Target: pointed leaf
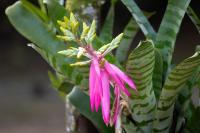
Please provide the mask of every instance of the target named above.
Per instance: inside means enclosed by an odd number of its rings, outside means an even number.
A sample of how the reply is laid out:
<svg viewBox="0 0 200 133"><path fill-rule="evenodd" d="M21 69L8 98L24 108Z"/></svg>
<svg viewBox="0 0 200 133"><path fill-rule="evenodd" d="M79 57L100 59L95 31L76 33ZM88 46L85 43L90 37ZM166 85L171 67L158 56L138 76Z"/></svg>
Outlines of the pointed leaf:
<svg viewBox="0 0 200 133"><path fill-rule="evenodd" d="M120 34L111 41L108 45L108 46L109 47L105 46L106 47L108 48L102 53L102 55L106 55L107 54L117 47L118 47L118 45L120 42L123 36L123 33ZM104 48L99 48L102 49ZM103 46L103 47L104 47L104 46Z"/></svg>
<svg viewBox="0 0 200 133"><path fill-rule="evenodd" d="M94 19L93 21L88 32L87 36L85 38L86 43L87 41L87 44L91 44L93 40L96 35L96 22Z"/></svg>
<svg viewBox="0 0 200 133"><path fill-rule="evenodd" d="M159 100L157 109L156 114L156 119L154 122L154 131L164 132L168 132L172 121L174 105L176 100L176 98L179 93L182 89L183 87L200 65L200 55L198 51L196 54L191 57L186 59L174 68L168 76L165 83L161 93L160 99Z"/></svg>

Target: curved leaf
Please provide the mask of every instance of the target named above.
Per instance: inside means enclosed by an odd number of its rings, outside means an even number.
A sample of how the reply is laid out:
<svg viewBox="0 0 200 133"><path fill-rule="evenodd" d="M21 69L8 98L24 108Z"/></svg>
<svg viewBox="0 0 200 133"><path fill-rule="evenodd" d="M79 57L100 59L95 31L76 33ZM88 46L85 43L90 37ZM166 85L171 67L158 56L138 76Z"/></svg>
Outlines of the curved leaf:
<svg viewBox="0 0 200 133"><path fill-rule="evenodd" d="M43 10L41 10L37 7L30 3L29 1L25 0L20 0L23 4L25 8L26 8L30 11L31 11L36 14L38 15L36 16L39 16L43 21L47 22L48 20L48 19L47 15L43 12L41 11Z"/></svg>
<svg viewBox="0 0 200 133"><path fill-rule="evenodd" d="M119 45L118 49L117 47L116 56L117 60L121 63L124 63L127 57L127 54L131 45L132 42L139 29L139 27L137 23L134 19L131 19L126 26L123 32L124 34L124 35L120 44ZM145 16L150 17L155 13L150 13L144 12Z"/></svg>
<svg viewBox="0 0 200 133"><path fill-rule="evenodd" d="M168 76L165 83L163 88L161 94L158 104L158 107L156 113L156 118L154 122L154 131L159 132L168 132L171 124L172 120L174 105L176 98L178 94L182 89L183 87L200 65L200 55L198 51L195 55L189 58L184 60L183 62L176 66Z"/></svg>
<svg viewBox="0 0 200 133"><path fill-rule="evenodd" d="M200 19L191 7L189 6L187 9L187 14L190 18L194 24L200 34Z"/></svg>
<svg viewBox="0 0 200 133"><path fill-rule="evenodd" d="M169 0L167 8L163 19L160 26L159 30L157 34L156 41L156 46L161 52L163 59L164 63L163 64L163 70L164 74L168 73L170 68L169 67L171 64L172 57L174 49L176 38L181 25L182 20L184 16L188 6L191 0Z"/></svg>
<svg viewBox="0 0 200 133"><path fill-rule="evenodd" d="M71 82L74 84L87 86L87 84L85 84L85 80L83 77L83 75L74 68L69 66L69 64L73 63L73 60L57 54L57 52L62 50L66 48L66 45L61 41L57 39L55 34L49 31L48 27L36 14L24 7L23 3L19 1L14 4L6 9L6 13L9 19L12 24L17 30L20 33L29 40L33 42L37 46L39 50L38 51L49 63L55 70L57 72L65 76L69 82Z"/></svg>
<svg viewBox="0 0 200 133"><path fill-rule="evenodd" d="M133 118L136 122L138 127L144 131L144 132L148 132L151 131L154 118L154 114L156 106L156 100L155 95L153 89L153 84L152 82L154 65L155 61L154 47L152 41L146 40L148 41L141 42L136 49L134 49L131 53L128 58L128 61L126 65L126 70L128 74L132 77L135 82L138 91L138 95L134 95L130 102L132 111L133 111L132 116Z"/></svg>
<svg viewBox="0 0 200 133"><path fill-rule="evenodd" d="M153 40L154 42L156 35L156 34L153 28L143 13L137 5L134 0L121 0L123 3L128 9L139 26L144 34L147 38Z"/></svg>

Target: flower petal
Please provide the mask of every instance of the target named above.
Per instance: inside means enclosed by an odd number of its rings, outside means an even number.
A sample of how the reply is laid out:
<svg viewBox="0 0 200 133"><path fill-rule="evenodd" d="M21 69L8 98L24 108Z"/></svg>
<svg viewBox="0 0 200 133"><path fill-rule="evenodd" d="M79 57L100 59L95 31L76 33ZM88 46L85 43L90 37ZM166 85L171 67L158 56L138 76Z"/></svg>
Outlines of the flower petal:
<svg viewBox="0 0 200 133"><path fill-rule="evenodd" d="M91 108L93 112L95 107L96 111L98 111L98 109L101 103L101 97L102 93L101 82L100 68L97 60L95 59L93 59L91 64L90 71L89 83L90 91L90 96Z"/></svg>
<svg viewBox="0 0 200 133"><path fill-rule="evenodd" d="M95 103L94 99L95 95L94 91L95 87L96 74L93 62L92 62L90 67L89 80L89 88L90 100L91 110L94 111L94 107Z"/></svg>
<svg viewBox="0 0 200 133"><path fill-rule="evenodd" d="M106 124L107 125L109 124L110 118L110 93L109 82L109 78L106 72L104 71L106 70L102 70L101 74L102 72L101 80L102 78L102 86L103 92L102 99L101 104L102 102L102 113L104 121Z"/></svg>
<svg viewBox="0 0 200 133"><path fill-rule="evenodd" d="M97 74L95 84L95 90L94 91L95 95L94 99L95 97L95 107L97 113L98 111L98 109L101 103L102 91L101 79L100 75Z"/></svg>
<svg viewBox="0 0 200 133"><path fill-rule="evenodd" d="M129 77L117 67L115 65L111 64L110 65L114 71L115 71L119 78L128 84L132 89L136 90L136 87L132 79Z"/></svg>
<svg viewBox="0 0 200 133"><path fill-rule="evenodd" d="M105 63L105 68L107 72L110 76L115 82L118 86L119 87L125 92L127 96L130 96L131 95L127 89L126 89L124 84L118 76L114 70L110 65L110 63L106 62Z"/></svg>

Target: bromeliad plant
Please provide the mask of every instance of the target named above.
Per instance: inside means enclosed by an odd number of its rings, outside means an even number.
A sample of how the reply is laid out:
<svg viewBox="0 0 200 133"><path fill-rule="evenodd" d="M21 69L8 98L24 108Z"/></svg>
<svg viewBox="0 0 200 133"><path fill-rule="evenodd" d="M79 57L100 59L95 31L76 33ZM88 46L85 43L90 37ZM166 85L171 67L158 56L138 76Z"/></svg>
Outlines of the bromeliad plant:
<svg viewBox="0 0 200 133"><path fill-rule="evenodd" d="M111 0L111 6L99 36L96 36L96 23L94 20L89 27L85 22L80 26L80 20L76 17L55 0L46 0L45 3L41 0L39 0L40 7L35 6L27 0L20 0L6 10L6 14L13 25L20 33L32 42L29 46L32 46L52 67L55 71L55 75L48 73L53 85L62 96L66 96L66 98L78 111L92 122L100 132L114 132L113 127L117 133L122 132L126 133L141 132L196 132L200 131L199 125L199 105L194 105L192 101L200 99L191 99L192 95L192 90L195 86L199 86L200 70L200 57L199 48L197 48L196 53L192 56L184 60L176 66L172 67L171 62L177 35L181 25L182 20L186 12L199 31L200 20L193 9L189 6L190 0L169 0L168 5L159 29L157 33L154 30L147 18L153 15L153 13L143 13L133 0L120 0L128 9L134 18L129 21L122 34L113 39L112 35L114 19L114 7L116 0ZM132 40L140 28L148 40L141 41L136 48L130 51L130 47ZM112 49L116 49L115 54L111 53ZM97 110L100 105L102 114ZM110 105L113 106L110 112ZM97 112L92 112L95 108ZM71 9L67 4L68 9Z"/></svg>

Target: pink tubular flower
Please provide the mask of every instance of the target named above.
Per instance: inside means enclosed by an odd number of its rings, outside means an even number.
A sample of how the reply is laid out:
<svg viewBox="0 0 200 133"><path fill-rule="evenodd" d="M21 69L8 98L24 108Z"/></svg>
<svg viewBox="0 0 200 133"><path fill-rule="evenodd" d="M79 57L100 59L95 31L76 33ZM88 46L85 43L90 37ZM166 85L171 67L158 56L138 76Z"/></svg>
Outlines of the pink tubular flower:
<svg viewBox="0 0 200 133"><path fill-rule="evenodd" d="M131 96L128 90L126 89L125 84L128 84L130 88L136 90L136 88L131 78L130 78L116 66L110 63L109 63L104 59L92 58L91 66L90 67L89 84L90 102L92 111L94 111L94 107L95 108L97 112L99 107L101 104L102 110L103 119L105 123L107 126L110 122L115 123L118 118L120 110L120 96L121 92L124 92L127 96ZM110 84L115 86L114 87L115 98L114 103L114 113L111 119L110 116Z"/></svg>

